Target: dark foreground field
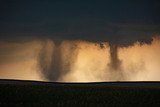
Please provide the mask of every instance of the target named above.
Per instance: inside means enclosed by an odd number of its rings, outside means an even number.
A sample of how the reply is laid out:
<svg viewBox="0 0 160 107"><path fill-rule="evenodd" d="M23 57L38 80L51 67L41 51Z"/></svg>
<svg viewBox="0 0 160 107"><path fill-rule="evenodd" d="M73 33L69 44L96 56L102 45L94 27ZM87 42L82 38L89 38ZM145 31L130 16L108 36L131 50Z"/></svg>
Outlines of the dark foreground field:
<svg viewBox="0 0 160 107"><path fill-rule="evenodd" d="M20 106L20 107L24 106L33 107L31 106L44 107L50 107L50 106L54 107L59 106L59 107L64 106L75 107L79 106L83 107L85 106L92 107L97 106L102 107L106 107L107 105L112 106L128 106L126 107L133 106L158 106L160 107L160 83L158 82L125 82L93 83L87 83L83 84L81 83L77 84L73 83L50 83L42 82L24 81L2 80L0 80L0 107L7 106L11 107L14 106Z"/></svg>

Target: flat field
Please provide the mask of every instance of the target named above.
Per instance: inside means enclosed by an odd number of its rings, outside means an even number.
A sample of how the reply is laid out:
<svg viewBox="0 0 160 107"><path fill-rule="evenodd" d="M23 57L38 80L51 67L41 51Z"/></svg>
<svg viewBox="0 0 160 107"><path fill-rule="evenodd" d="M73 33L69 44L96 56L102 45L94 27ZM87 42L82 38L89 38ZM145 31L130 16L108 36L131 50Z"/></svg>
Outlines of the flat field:
<svg viewBox="0 0 160 107"><path fill-rule="evenodd" d="M158 106L160 107L160 82L114 82L82 83L66 83L46 82L30 81L10 80L0 80L0 107L7 106L14 106L43 107L62 107L60 106L79 107L77 106L83 107L87 106L88 107L93 107L120 106Z"/></svg>

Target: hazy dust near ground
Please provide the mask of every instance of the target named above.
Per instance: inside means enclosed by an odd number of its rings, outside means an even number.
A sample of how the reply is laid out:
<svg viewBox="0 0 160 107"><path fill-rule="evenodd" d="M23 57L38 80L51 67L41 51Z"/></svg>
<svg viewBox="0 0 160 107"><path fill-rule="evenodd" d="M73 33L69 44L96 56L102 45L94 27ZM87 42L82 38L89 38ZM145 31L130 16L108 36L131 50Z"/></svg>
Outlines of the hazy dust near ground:
<svg viewBox="0 0 160 107"><path fill-rule="evenodd" d="M36 40L25 42L18 43L6 42L1 42L0 49L0 78L21 79L41 80L52 81L79 82L84 82L107 81L116 81L127 80L135 81L133 80L140 81L160 81L159 73L160 67L159 68L160 60L159 56L160 52L160 38L155 36L150 44L143 44L136 42L132 45L126 47L116 46L114 45L112 46L108 44L110 43L104 42L102 47L102 44L85 41L62 41L59 45L55 44L54 40L47 39L45 40Z"/></svg>

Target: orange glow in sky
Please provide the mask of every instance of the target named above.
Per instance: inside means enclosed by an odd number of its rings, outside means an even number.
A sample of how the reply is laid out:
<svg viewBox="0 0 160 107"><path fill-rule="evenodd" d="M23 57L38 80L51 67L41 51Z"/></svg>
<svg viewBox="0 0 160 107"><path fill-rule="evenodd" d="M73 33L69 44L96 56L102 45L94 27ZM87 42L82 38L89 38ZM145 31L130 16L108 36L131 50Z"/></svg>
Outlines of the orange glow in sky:
<svg viewBox="0 0 160 107"><path fill-rule="evenodd" d="M116 78L122 75L116 73L109 68L110 59L109 46L107 42L103 43L105 44L104 48L100 48L99 44L85 41L64 41L61 45L62 59L63 64L62 68L65 69L65 65L67 61L71 64L69 72L63 75L58 81L73 82L90 82L111 81L121 81ZM0 79L14 79L27 80L31 80L50 81L44 78L42 72L41 74L37 65L37 60L39 52L42 46L42 41L38 40L31 41L22 43L14 43L0 42ZM118 52L118 57L121 62L120 71L115 71L117 72L121 72L124 77L123 81L160 81L160 43L160 37L154 37L151 44L141 44L137 42L127 47L119 47ZM51 40L47 40L48 42L47 49L46 49L48 53L47 56L48 63L52 62L51 61L51 56L53 51L54 44ZM76 44L76 50L73 51L73 55L70 51L73 50L69 47L74 44ZM72 55L74 57L68 57Z"/></svg>

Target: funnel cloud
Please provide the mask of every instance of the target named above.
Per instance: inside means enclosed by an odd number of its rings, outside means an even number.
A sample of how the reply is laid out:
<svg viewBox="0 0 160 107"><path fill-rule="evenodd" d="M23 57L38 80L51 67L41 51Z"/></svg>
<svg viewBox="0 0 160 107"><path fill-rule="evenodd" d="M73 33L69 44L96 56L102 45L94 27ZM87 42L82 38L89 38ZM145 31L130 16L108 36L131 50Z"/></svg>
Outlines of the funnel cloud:
<svg viewBox="0 0 160 107"><path fill-rule="evenodd" d="M40 70L44 77L51 81L57 81L62 74L61 73L62 64L61 53L61 42L55 42L54 49L54 50L52 49L53 47L50 49L54 51L50 53L50 55L51 56L47 56L47 47L48 49L47 44L48 46L47 41L46 39L42 45L42 49L40 51L38 61L39 59L38 63L39 63ZM50 63L49 61L46 61L49 60L49 59L46 58L49 57L50 57L50 59Z"/></svg>

